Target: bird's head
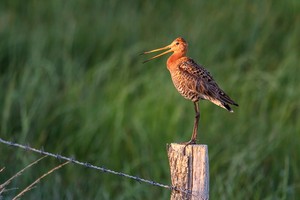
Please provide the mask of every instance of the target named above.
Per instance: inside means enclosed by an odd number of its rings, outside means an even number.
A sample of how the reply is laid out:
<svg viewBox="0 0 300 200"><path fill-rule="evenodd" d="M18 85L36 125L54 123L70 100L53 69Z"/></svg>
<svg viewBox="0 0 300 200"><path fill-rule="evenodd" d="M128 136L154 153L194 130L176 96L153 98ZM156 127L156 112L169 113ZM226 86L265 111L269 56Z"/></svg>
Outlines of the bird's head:
<svg viewBox="0 0 300 200"><path fill-rule="evenodd" d="M183 57L186 53L188 48L188 44L187 43L183 38L179 37L175 39L171 44L161 48L156 49L149 51L147 51L141 54L147 54L159 51L166 50L166 51L151 58L145 61L144 62L144 63L156 58L157 58L168 53L172 52L182 54Z"/></svg>

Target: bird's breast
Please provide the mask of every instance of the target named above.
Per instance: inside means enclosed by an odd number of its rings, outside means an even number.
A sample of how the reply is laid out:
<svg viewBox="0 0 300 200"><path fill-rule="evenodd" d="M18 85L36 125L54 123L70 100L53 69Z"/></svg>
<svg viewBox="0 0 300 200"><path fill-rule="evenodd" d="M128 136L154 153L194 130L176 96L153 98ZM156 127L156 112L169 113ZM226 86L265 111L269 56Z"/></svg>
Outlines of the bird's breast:
<svg viewBox="0 0 300 200"><path fill-rule="evenodd" d="M197 80L193 79L192 77L182 73L180 70L172 70L174 71L170 71L170 73L172 80L173 83L178 92L185 98L192 101L196 102L197 101L201 98L199 93L197 90L198 85Z"/></svg>

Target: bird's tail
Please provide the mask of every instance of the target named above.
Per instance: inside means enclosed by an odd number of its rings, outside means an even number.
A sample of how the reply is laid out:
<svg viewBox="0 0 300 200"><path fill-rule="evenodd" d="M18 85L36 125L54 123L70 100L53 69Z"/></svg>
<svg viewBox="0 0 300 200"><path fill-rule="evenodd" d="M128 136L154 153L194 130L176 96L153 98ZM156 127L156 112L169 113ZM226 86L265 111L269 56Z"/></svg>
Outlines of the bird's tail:
<svg viewBox="0 0 300 200"><path fill-rule="evenodd" d="M207 100L209 100L213 103L229 111L229 112L233 112L232 108L229 106L232 105L238 106L238 104L236 103L231 99L227 96L227 98L225 99L221 98L219 99L215 99L211 98Z"/></svg>
<svg viewBox="0 0 300 200"><path fill-rule="evenodd" d="M226 109L230 112L234 112L230 106L228 105L230 104L223 103L222 105L224 106L222 107Z"/></svg>
<svg viewBox="0 0 300 200"><path fill-rule="evenodd" d="M239 106L238 105L238 104L231 99L224 91L220 90L219 93L219 100L221 104L220 106L226 109L230 112L234 112L233 111L230 106L231 105Z"/></svg>

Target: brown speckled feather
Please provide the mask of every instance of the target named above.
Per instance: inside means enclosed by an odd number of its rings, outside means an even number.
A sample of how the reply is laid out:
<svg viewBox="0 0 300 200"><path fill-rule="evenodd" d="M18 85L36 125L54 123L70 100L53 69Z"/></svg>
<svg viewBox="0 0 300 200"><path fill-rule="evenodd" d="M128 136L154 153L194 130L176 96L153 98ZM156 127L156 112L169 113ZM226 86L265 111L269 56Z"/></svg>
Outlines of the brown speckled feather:
<svg viewBox="0 0 300 200"><path fill-rule="evenodd" d="M187 99L191 100L195 102L201 99L205 99L210 101L217 105L226 109L232 112L232 110L228 104L237 105L217 84L214 80L210 73L202 66L194 62L191 58L184 57L180 59L177 65L177 68L172 68L171 75L174 85L181 95Z"/></svg>

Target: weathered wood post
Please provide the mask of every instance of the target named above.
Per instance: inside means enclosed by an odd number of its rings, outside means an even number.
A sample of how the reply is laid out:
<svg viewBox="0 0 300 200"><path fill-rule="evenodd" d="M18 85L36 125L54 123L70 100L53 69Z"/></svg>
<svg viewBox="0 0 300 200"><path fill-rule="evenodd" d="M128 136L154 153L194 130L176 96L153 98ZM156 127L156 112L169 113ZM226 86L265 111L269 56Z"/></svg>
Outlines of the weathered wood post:
<svg viewBox="0 0 300 200"><path fill-rule="evenodd" d="M167 145L168 156L169 160L172 185L182 191L177 191L173 190L171 194L171 200L177 200L181 199L192 200L209 200L209 169L208 150L207 145L188 145L172 143ZM182 192L183 189L187 192Z"/></svg>

